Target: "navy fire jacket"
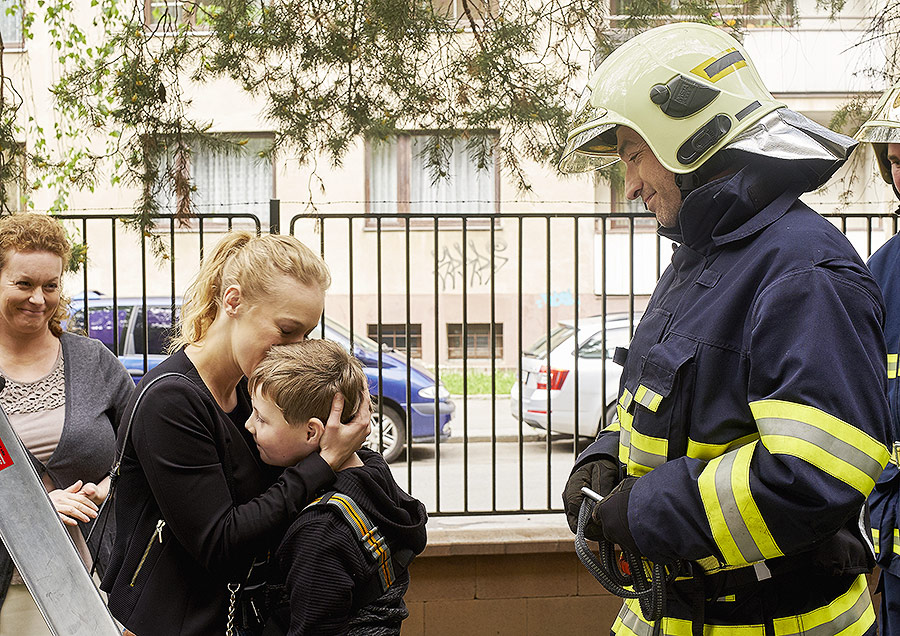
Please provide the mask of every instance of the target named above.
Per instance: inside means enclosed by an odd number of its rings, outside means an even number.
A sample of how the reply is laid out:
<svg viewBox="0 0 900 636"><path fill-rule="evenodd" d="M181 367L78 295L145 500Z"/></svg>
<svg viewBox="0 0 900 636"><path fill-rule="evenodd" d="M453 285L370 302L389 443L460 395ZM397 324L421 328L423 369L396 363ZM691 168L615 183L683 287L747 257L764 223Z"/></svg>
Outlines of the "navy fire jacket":
<svg viewBox="0 0 900 636"><path fill-rule="evenodd" d="M882 291L886 306L885 339L887 347L887 377L891 420L890 441L900 441L900 383L898 379L898 354L900 350L900 235L895 235L870 258L869 266ZM900 474L895 464L891 462L879 478L870 500L872 516L872 532L879 565L896 576L900 576L900 534L898 520L898 491L900 487Z"/></svg>
<svg viewBox="0 0 900 636"><path fill-rule="evenodd" d="M692 192L682 206L677 229L660 233L680 243L650 300L626 356L620 387L618 417L578 459L575 467L602 457L617 458L631 475L639 476L629 497L628 522L638 549L650 560L666 564L680 559L716 563L720 570L789 556L816 554L818 561L835 559L823 567L823 574L859 573L871 566L871 548L860 528L864 503L888 460L889 428L882 301L878 286L845 236L797 198L806 188L801 170L783 162L777 170L754 164ZM854 538L833 550L828 541L849 527Z"/></svg>

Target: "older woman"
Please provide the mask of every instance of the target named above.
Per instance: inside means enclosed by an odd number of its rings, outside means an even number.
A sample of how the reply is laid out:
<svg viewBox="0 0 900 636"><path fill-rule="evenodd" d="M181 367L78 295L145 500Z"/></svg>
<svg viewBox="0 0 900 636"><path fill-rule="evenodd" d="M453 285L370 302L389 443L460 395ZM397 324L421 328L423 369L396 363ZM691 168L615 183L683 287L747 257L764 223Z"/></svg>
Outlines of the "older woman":
<svg viewBox="0 0 900 636"><path fill-rule="evenodd" d="M91 559L84 537L108 491L108 471L114 459L116 428L133 390L133 383L120 361L98 341L62 331L60 322L68 310L61 294L61 278L71 250L64 231L57 221L44 214L22 214L0 218L0 374L6 378L6 386L0 394L0 403L17 433L29 451L54 504L88 567ZM5 550L0 545L0 636L41 635L50 632Z"/></svg>

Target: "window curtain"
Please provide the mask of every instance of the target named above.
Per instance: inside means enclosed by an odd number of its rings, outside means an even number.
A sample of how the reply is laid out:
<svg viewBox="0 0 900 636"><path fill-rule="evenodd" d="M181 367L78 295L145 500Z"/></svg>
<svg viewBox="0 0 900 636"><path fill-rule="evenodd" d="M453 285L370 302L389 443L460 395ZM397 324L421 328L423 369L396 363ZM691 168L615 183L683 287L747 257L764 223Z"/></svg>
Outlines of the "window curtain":
<svg viewBox="0 0 900 636"><path fill-rule="evenodd" d="M370 147L369 196L370 212L378 214L383 213L397 213L398 164L397 138L393 137L383 141L372 140Z"/></svg>
<svg viewBox="0 0 900 636"><path fill-rule="evenodd" d="M426 164L424 152L429 139L423 135L413 135L410 141L410 212L426 214L440 212L463 213L492 213L495 208L495 173L492 158L485 169L479 170L475 159L467 148L465 139L459 138L453 139L453 148L449 167L449 179L442 178L433 183L431 172Z"/></svg>
<svg viewBox="0 0 900 636"><path fill-rule="evenodd" d="M22 4L22 0L0 0L0 34L2 36L4 47L18 47L23 43ZM17 8L11 14L7 11L14 6Z"/></svg>
<svg viewBox="0 0 900 636"><path fill-rule="evenodd" d="M199 213L219 213L226 214L251 213L263 220L268 219L269 201L273 195L273 168L269 157L263 158L258 155L271 147L271 138L250 138L240 151L228 153L216 153L202 147L194 150L190 158L190 174L197 191L193 192L193 203ZM159 191L157 199L162 212L175 213L175 196L169 186Z"/></svg>

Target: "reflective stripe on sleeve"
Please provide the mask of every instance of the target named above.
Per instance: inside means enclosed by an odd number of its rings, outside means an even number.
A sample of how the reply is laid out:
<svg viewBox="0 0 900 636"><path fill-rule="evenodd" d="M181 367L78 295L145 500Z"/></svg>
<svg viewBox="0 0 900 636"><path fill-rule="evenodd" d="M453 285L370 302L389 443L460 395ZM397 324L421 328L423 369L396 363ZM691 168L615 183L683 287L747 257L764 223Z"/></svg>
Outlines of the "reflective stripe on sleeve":
<svg viewBox="0 0 900 636"><path fill-rule="evenodd" d="M783 555L771 534L752 496L750 485L750 462L758 442L753 442L711 461L701 474L698 483L700 493L714 539L727 565L743 565Z"/></svg>
<svg viewBox="0 0 900 636"><path fill-rule="evenodd" d="M840 480L857 490L864 496L868 496L890 456L886 447L861 430L825 412L813 407L779 400L762 400L749 404L757 423L762 443L770 453L789 455L799 458Z"/></svg>
<svg viewBox="0 0 900 636"><path fill-rule="evenodd" d="M880 531L876 528L872 528L871 532L874 550L876 555L880 554Z"/></svg>
<svg viewBox="0 0 900 636"><path fill-rule="evenodd" d="M668 447L668 440L649 436L642 433L632 428L630 439L630 446L627 463L627 474L635 476L641 476L666 462Z"/></svg>
<svg viewBox="0 0 900 636"><path fill-rule="evenodd" d="M628 458L628 452L630 445L630 439L632 427L633 415L628 412L628 407L631 403L631 393L625 388L617 404L617 410L620 426L620 432L618 454L619 461L623 464L627 464Z"/></svg>
<svg viewBox="0 0 900 636"><path fill-rule="evenodd" d="M656 412L662 400L662 395L650 389L643 385L640 384L635 394L634 400L652 412Z"/></svg>
<svg viewBox="0 0 900 636"><path fill-rule="evenodd" d="M893 551L895 555L900 555L900 529L893 529Z"/></svg>
<svg viewBox="0 0 900 636"><path fill-rule="evenodd" d="M753 433L725 443L719 444L699 442L689 438L686 453L688 457L708 461L720 456L732 450L743 446L759 439L759 433Z"/></svg>
<svg viewBox="0 0 900 636"><path fill-rule="evenodd" d="M898 354L887 354L887 379L893 379L897 378L898 372Z"/></svg>

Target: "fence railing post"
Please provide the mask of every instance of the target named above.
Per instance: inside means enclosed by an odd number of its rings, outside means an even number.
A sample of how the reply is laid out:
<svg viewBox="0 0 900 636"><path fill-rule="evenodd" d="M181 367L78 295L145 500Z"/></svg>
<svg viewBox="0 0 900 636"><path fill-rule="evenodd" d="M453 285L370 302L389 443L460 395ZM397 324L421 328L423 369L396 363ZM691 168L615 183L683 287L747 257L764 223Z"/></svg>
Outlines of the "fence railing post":
<svg viewBox="0 0 900 636"><path fill-rule="evenodd" d="M269 206L269 234L280 234L280 199L270 199Z"/></svg>

